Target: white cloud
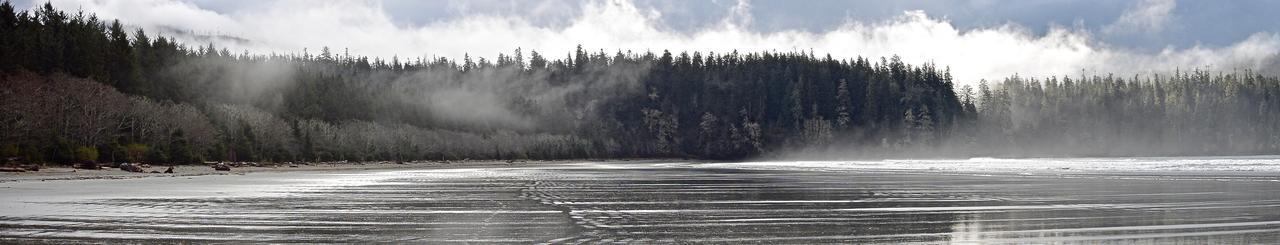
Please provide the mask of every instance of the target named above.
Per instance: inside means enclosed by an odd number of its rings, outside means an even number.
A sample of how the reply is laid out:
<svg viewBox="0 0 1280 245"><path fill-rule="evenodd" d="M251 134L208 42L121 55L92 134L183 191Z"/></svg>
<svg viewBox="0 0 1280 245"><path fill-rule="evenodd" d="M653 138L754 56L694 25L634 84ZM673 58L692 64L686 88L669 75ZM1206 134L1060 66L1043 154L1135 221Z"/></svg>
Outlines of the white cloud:
<svg viewBox="0 0 1280 245"><path fill-rule="evenodd" d="M1125 12L1113 23L1104 27L1103 32L1110 34L1137 33L1156 33L1164 30L1172 18L1172 12L1176 5L1175 0L1145 0Z"/></svg>
<svg viewBox="0 0 1280 245"><path fill-rule="evenodd" d="M475 15L416 26L395 23L377 2L356 1L282 1L228 13L207 11L190 4L169 0L112 1L104 0L58 0L53 3L63 9L82 9L144 27L175 26L205 33L220 33L242 37L254 41L248 44L222 43L218 46L254 52L298 52L305 48L315 50L322 46L349 48L353 54L380 56L437 56L460 58L466 53L487 57L519 48L538 51L549 57L562 57L580 44L591 49L650 51L659 52L664 49L676 51L813 51L841 57L876 57L898 55L912 63L931 62L952 68L953 74L961 83L972 83L980 79L999 79L1016 73L1025 76L1076 75L1081 72L1131 74L1135 72L1169 71L1179 68L1256 68L1263 59L1280 51L1280 36L1261 32L1226 48L1197 46L1184 49L1168 49L1152 54L1112 48L1094 39L1088 31L1054 26L1044 35L1034 34L1014 24L960 31L946 19L933 18L921 11L908 11L893 19L877 22L848 21L836 29L819 32L795 30L760 32L746 28L751 20L745 4L736 5L730 17L708 28L694 32L677 32L663 27L657 10L643 9L625 0L610 0L586 3L581 9L582 13L567 24L554 27L538 26L525 19L509 16ZM1153 1L1127 13L1108 29L1131 28L1158 29L1164 27L1175 4L1168 1Z"/></svg>
<svg viewBox="0 0 1280 245"><path fill-rule="evenodd" d="M148 28L165 27L177 27L203 31L212 33L221 30L233 30L242 28L240 20L211 11L202 9L192 4L180 1L160 0L112 1L86 0L82 1L68 0L55 0L50 2L58 9L71 11L80 10L96 14L99 18L108 20L119 19L123 24L144 26ZM32 8L39 8L38 4Z"/></svg>

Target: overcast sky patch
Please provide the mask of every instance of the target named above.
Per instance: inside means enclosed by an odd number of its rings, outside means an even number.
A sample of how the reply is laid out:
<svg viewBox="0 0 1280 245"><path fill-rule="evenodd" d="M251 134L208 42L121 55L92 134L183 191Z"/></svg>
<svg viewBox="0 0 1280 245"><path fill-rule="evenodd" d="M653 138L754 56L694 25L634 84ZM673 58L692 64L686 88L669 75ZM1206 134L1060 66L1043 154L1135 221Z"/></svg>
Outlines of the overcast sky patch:
<svg viewBox="0 0 1280 245"><path fill-rule="evenodd" d="M492 58L519 48L538 51L549 57L562 57L580 44L592 50L645 52L665 50L716 52L747 51L811 51L843 58L899 55L912 63L931 62L951 67L956 78L965 83L1017 74L1039 76L1121 72L1151 72L1193 68L1253 68L1277 51L1280 43L1275 26L1249 23L1276 23L1279 18L1264 9L1279 9L1280 4L1267 1L1238 1L1210 4L1169 0L1119 1L808 1L801 5L790 1L569 1L565 0L521 1L482 0L476 1L432 0L345 1L71 0L53 0L53 4L62 9L87 11L108 19L119 19L135 27L165 32L195 46L211 42L234 51L292 53L328 47L357 54L384 57L460 57L467 55ZM18 2L19 7L32 8L31 2Z"/></svg>

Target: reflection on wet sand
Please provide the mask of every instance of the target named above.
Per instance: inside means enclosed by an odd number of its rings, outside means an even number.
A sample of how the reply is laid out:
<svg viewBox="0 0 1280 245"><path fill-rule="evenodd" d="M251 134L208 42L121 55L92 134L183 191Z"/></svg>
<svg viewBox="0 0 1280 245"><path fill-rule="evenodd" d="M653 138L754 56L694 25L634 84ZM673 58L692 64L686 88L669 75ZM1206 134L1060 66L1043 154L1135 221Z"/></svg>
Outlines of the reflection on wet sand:
<svg viewBox="0 0 1280 245"><path fill-rule="evenodd" d="M1204 176L1167 178L1155 173L1138 177L1103 174L1049 175L985 174L909 171L839 171L751 170L686 164L650 163L615 164L586 163L535 167L405 171L369 173L324 178L377 175L354 184L322 184L305 188L285 188L272 195L97 197L91 195L62 199L25 198L22 203L42 205L41 211L0 213L0 242L46 242L97 241L140 242L365 242L380 241L430 243L613 243L740 243L745 242L788 243L1085 242L1108 241L1151 243L1274 243L1280 240L1280 182L1262 177L1208 179ZM148 184L149 179L111 182L122 188Z"/></svg>

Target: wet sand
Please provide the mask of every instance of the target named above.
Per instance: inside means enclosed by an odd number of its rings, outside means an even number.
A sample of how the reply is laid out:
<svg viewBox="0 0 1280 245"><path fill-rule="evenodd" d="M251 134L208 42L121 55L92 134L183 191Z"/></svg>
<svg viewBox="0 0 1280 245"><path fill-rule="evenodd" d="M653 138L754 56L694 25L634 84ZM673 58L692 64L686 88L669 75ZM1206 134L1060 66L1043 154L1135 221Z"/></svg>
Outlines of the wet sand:
<svg viewBox="0 0 1280 245"><path fill-rule="evenodd" d="M129 172L114 168L104 168L97 170L76 169L63 166L46 167L38 171L20 172L0 172L0 182L67 180L107 179L124 179L158 177L183 177L209 175L229 175L266 172L301 171L365 170L380 169L413 169L438 168L512 166L536 164L563 163L567 161L514 161L469 160L465 161L433 161L397 163L391 162L363 162L280 164L267 163L256 166L235 167L230 171L217 171L208 165L182 165L174 166L174 173L170 174L160 173L149 173L153 171L163 172L170 166L152 166L143 172Z"/></svg>
<svg viewBox="0 0 1280 245"><path fill-rule="evenodd" d="M995 173L879 169L867 170L745 169L723 164L655 162L562 163L507 167L309 171L160 178L59 181L25 181L0 183L0 243L123 242L127 243L244 242L362 243L380 241L407 243L778 243L801 244L830 243L899 243L998 242L1035 243L1073 242L1232 244L1280 243L1280 176L1263 173L1195 172L1164 173L1160 172L1126 173L1095 172Z"/></svg>

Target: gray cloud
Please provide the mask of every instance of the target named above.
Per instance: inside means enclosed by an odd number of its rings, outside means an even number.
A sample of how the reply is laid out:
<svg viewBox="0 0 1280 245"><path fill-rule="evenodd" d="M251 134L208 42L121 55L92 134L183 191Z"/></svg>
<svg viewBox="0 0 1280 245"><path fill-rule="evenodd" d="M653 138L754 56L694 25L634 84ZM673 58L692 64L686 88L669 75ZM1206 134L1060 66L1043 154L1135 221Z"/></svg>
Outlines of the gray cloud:
<svg viewBox="0 0 1280 245"><path fill-rule="evenodd" d="M1068 26L1052 25L1043 30L1012 22L960 28L951 18L932 15L924 11L896 12L886 19L866 20L846 11L835 26L817 29L762 29L757 26L777 26L772 18L759 18L760 13L777 4L761 7L743 2L718 3L720 18L682 31L671 28L658 3L617 0L593 1L584 3L542 2L525 7L495 8L486 3L455 4L456 16L418 24L401 21L387 10L389 2L324 1L282 1L263 3L229 12L212 11L192 3L169 0L112 1L106 0L58 0L53 3L67 9L82 9L149 29L164 26L183 28L196 32L236 36L251 40L243 43L219 42L219 46L254 52L293 52L325 46L350 49L352 53L386 57L395 56L459 58L466 54L489 57L521 47L555 57L568 53L579 44L592 48L660 51L664 49L719 52L742 51L810 51L844 57L864 56L873 57L898 55L912 63L931 62L951 67L956 78L963 83L1000 78L1016 73L1026 76L1075 75L1081 72L1110 73L1157 72L1183 68L1255 68L1280 48L1280 37L1270 32L1256 32L1242 39L1221 45L1166 46L1149 50L1127 48L1104 41L1106 37L1166 26L1177 11L1175 2L1154 1L1128 8L1100 34L1083 25ZM967 9L974 11L994 3L969 2ZM187 39L196 44L210 40ZM933 9L937 6L919 6L923 9Z"/></svg>

